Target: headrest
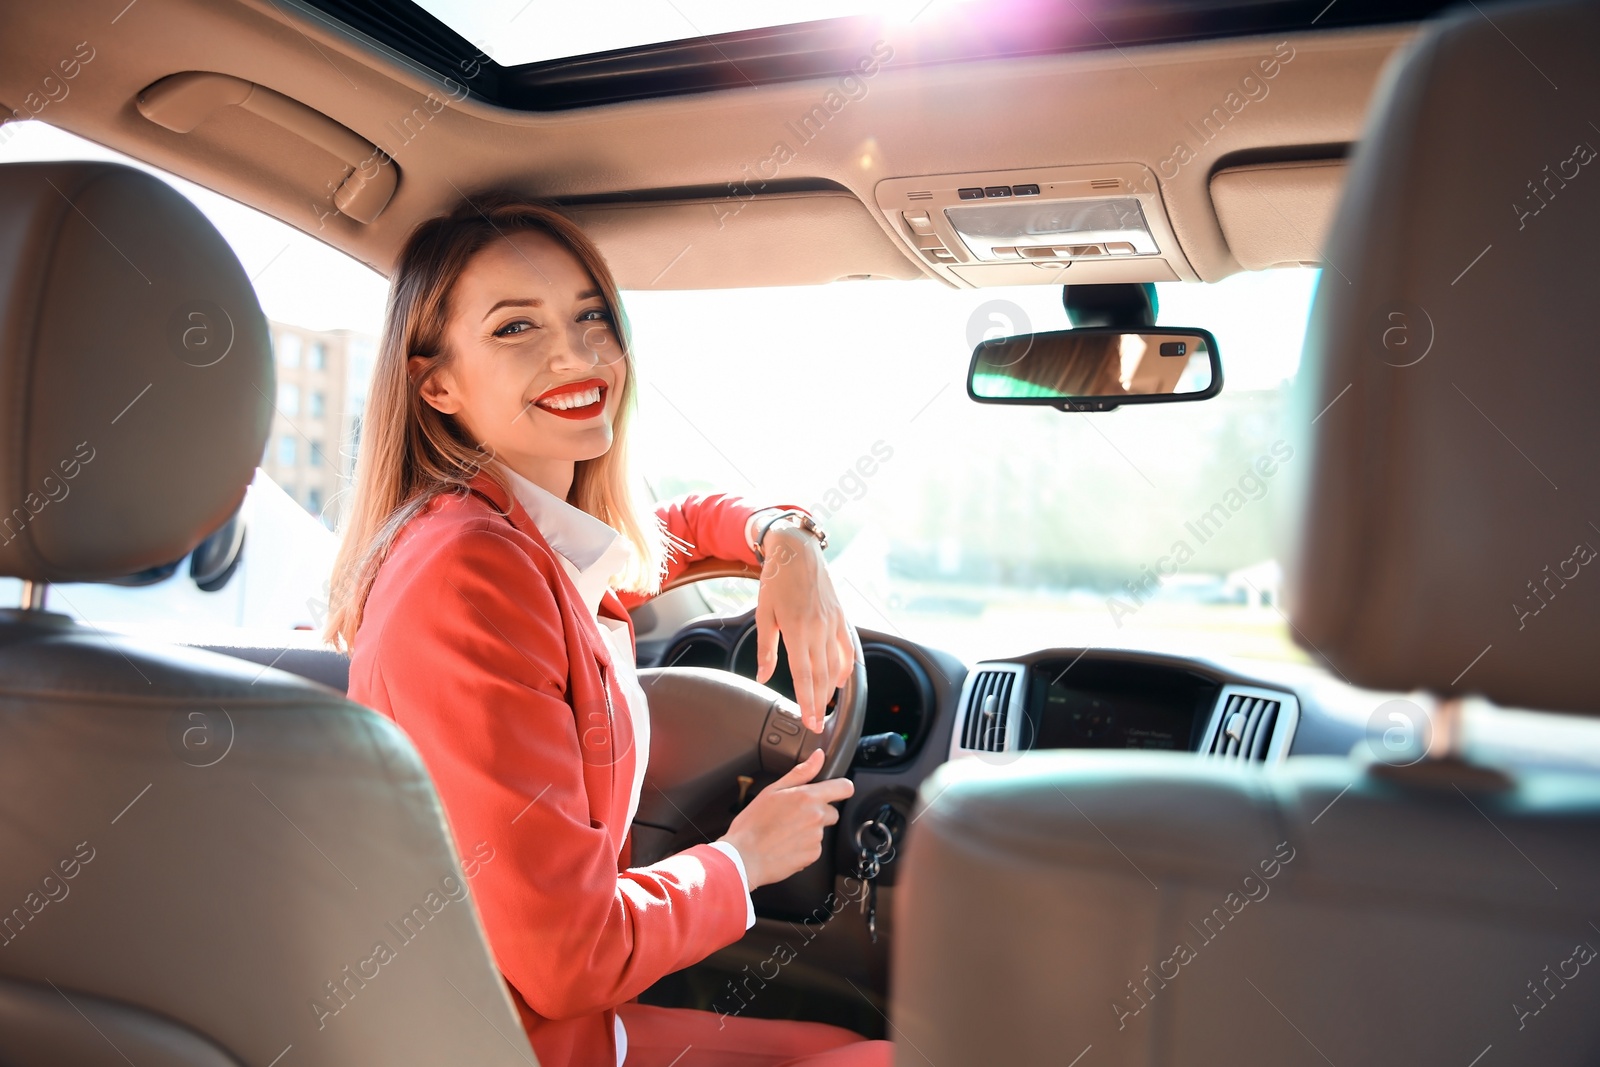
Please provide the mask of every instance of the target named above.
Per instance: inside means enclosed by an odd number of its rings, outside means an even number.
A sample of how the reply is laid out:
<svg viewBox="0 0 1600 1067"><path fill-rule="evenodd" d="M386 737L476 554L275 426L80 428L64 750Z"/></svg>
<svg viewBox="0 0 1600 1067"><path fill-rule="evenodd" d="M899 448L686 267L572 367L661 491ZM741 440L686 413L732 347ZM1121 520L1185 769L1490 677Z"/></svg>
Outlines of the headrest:
<svg viewBox="0 0 1600 1067"><path fill-rule="evenodd" d="M274 374L267 327L247 275L216 229L189 201L158 179L132 168L104 163L71 162L0 165L0 575L51 582L107 580L171 562L187 553L235 512L259 461L273 410Z"/></svg>
<svg viewBox="0 0 1600 1067"><path fill-rule="evenodd" d="M1297 636L1352 682L1373 688L1481 694L1503 705L1600 713L1600 384L1600 354L1592 337L1600 228L1600 63L1600 9L1588 4L1473 8L1427 27L1387 72L1353 161L1314 302L1300 380L1297 422L1313 431L1286 597Z"/></svg>

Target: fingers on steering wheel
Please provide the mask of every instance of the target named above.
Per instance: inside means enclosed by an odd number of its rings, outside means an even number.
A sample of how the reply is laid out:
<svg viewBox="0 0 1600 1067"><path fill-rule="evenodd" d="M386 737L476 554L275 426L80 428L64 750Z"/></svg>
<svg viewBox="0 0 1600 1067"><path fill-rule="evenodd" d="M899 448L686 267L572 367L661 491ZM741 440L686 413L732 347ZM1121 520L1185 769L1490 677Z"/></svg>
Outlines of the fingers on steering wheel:
<svg viewBox="0 0 1600 1067"><path fill-rule="evenodd" d="M815 668L816 686L818 693L818 717L827 715L828 705L834 694L834 675L832 667L830 643L824 639L819 642L815 658Z"/></svg>
<svg viewBox="0 0 1600 1067"><path fill-rule="evenodd" d="M842 666L839 648L836 638L836 629L823 637L821 652L823 676L828 680L829 697L833 696L831 690L839 688Z"/></svg>
<svg viewBox="0 0 1600 1067"><path fill-rule="evenodd" d="M757 627L757 672L756 681L764 684L772 675L776 669L779 637L774 608L761 597L758 601L756 617Z"/></svg>
<svg viewBox="0 0 1600 1067"><path fill-rule="evenodd" d="M790 667L797 701L801 707L803 719L809 728L818 729L822 711L817 701L811 664L809 657L797 657L791 651L790 658Z"/></svg>
<svg viewBox="0 0 1600 1067"><path fill-rule="evenodd" d="M852 675L854 664L854 648L848 621L841 617L838 624L836 647L838 651L839 666L836 678L835 688L842 688Z"/></svg>

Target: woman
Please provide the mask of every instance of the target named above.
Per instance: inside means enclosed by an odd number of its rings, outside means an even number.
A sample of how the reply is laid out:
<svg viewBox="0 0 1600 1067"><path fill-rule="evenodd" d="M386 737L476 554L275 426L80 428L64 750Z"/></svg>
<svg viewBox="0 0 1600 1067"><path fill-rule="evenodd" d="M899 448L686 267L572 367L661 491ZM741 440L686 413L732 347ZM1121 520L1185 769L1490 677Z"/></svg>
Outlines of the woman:
<svg viewBox="0 0 1600 1067"><path fill-rule="evenodd" d="M542 1065L888 1064L888 1046L829 1025L738 1018L628 1003L658 979L736 941L754 921L749 888L785 879L819 857L821 834L853 787L844 779L814 782L819 753L756 796L720 839L641 868L628 868L627 831L637 806L649 744L648 710L636 680L628 605L639 603L696 557L765 561L757 609L760 678L771 677L782 632L806 722L817 729L828 696L851 670L850 635L808 521L798 509L754 509L729 496L689 497L642 521L629 502L625 436L635 383L616 285L597 248L564 216L508 193L472 200L412 233L395 276L360 445L354 501L336 564L328 637L351 648L350 697L394 718L414 740L441 795L459 851L494 857L473 878L478 906L492 948Z"/></svg>

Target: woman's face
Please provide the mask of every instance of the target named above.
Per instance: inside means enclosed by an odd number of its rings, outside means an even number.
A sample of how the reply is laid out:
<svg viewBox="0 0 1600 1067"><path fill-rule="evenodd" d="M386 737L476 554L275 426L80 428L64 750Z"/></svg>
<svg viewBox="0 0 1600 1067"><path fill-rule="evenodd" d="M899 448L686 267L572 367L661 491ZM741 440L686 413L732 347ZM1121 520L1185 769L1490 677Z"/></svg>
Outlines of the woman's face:
<svg viewBox="0 0 1600 1067"><path fill-rule="evenodd" d="M469 261L450 293L444 343L449 359L422 389L423 398L438 410L454 416L475 442L520 473L535 480L570 463L602 456L612 444L612 427L627 369L612 320L598 287L578 258L552 237L537 231L519 231L490 243ZM422 357L411 357L414 371Z"/></svg>

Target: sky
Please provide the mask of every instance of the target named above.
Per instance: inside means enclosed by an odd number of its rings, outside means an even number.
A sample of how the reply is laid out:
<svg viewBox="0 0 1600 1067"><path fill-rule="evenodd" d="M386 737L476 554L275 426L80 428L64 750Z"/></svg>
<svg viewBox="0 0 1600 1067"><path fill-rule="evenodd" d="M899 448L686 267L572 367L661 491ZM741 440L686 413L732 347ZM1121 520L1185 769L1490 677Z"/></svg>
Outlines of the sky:
<svg viewBox="0 0 1600 1067"><path fill-rule="evenodd" d="M594 17L600 9L590 4L536 4L531 0L421 0L419 4L502 65L512 65L757 28L856 15L877 15L889 23L937 18L940 12L973 0L771 0L759 4L744 0L679 0L665 5L656 0L607 0L603 18Z"/></svg>

